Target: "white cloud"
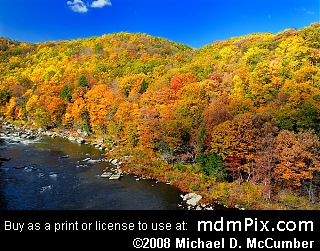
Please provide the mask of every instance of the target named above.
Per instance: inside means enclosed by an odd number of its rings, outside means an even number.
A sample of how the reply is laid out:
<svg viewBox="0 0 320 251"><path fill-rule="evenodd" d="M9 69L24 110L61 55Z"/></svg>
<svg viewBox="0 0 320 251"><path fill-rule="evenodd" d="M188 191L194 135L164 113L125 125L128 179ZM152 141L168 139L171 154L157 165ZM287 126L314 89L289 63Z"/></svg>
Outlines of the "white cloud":
<svg viewBox="0 0 320 251"><path fill-rule="evenodd" d="M66 2L68 3L67 4L72 11L80 13L85 13L89 11L89 8L102 8L106 6L112 6L111 0L95 0L90 3L92 4L86 3L86 4L82 1L84 0L70 0Z"/></svg>
<svg viewBox="0 0 320 251"><path fill-rule="evenodd" d="M92 2L90 6L93 8L101 8L105 6L110 6L112 5L110 0L96 0Z"/></svg>
<svg viewBox="0 0 320 251"><path fill-rule="evenodd" d="M75 12L84 13L88 12L88 8L87 7L82 0L74 0L72 1L68 1L67 4L71 9L71 10Z"/></svg>
<svg viewBox="0 0 320 251"><path fill-rule="evenodd" d="M309 15L313 15L316 13L314 12L309 10L303 7L304 8L301 8L302 11Z"/></svg>

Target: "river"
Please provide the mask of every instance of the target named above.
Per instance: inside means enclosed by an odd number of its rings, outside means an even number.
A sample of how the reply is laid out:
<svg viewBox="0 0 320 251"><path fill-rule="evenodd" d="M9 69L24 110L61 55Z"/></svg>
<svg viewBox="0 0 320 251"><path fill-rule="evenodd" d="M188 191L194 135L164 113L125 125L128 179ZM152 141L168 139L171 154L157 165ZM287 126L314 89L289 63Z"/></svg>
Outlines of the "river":
<svg viewBox="0 0 320 251"><path fill-rule="evenodd" d="M64 138L41 137L34 140L20 138L14 133L9 134L2 131L0 137L4 140L0 144L0 156L3 162L0 166L0 210L7 210L183 210L181 194L179 189L166 184L146 179L139 179L132 175L124 175L118 180L111 180L100 176L105 169L111 170L112 166L109 162L103 161L105 152L90 145L74 143ZM83 161L90 158L91 161Z"/></svg>

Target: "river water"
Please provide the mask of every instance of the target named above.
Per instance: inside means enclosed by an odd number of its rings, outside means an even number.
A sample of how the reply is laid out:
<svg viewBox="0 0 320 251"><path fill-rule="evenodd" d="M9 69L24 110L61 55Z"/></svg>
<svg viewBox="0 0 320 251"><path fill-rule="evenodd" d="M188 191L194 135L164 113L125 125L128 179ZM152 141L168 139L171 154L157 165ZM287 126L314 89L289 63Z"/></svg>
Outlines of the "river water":
<svg viewBox="0 0 320 251"><path fill-rule="evenodd" d="M7 210L183 210L180 190L169 185L152 180L140 179L132 175L124 175L118 180L111 180L100 176L106 168L111 170L112 166L109 162L99 160L104 159L104 152L90 145L74 143L66 139L60 138L43 137L35 140L21 139L13 133L8 134L1 131L0 136L5 142L0 143L0 156L3 162L0 168L0 210ZM89 157L91 161L83 161Z"/></svg>

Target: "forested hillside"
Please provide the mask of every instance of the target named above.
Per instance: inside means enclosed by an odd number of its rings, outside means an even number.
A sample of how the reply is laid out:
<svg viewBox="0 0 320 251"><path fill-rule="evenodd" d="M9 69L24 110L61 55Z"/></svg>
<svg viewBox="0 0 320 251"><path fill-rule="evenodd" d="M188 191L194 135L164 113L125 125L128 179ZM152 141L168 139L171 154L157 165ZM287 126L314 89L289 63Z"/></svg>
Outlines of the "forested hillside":
<svg viewBox="0 0 320 251"><path fill-rule="evenodd" d="M185 45L144 34L117 33L83 39L32 44L0 38L0 110L5 120L49 130L67 130L81 132L89 138L102 139L109 157L126 159L124 168L130 172L168 182L187 192L192 191L204 195L204 202L216 201L231 207L237 205L250 209L320 209L320 23L314 23L302 29L287 29L277 34L267 33L251 34L213 43L197 50Z"/></svg>

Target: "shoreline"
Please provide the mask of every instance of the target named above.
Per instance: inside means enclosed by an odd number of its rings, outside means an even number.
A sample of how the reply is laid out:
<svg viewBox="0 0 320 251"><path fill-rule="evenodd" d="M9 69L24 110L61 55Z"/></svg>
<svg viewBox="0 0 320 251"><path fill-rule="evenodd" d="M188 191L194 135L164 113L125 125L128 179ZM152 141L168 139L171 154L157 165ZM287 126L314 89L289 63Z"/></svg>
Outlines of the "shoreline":
<svg viewBox="0 0 320 251"><path fill-rule="evenodd" d="M11 132L17 133L16 137L17 136L23 139L34 140L43 137L49 137L53 138L57 137L66 139L72 142L80 144L86 144L94 147L105 152L105 160L108 162L118 170L118 172L128 175L137 175L137 174L125 167L126 158L115 159L111 158L107 158L108 153L104 144L103 140L93 138L86 134L81 131L57 130L45 130L42 128L36 128L25 125L18 126L1 118L0 123L0 132L2 131L3 134L10 136ZM179 189L181 193L180 197L182 198L183 205L179 205L189 210L240 210L237 208L228 208L218 203L209 203L205 204L199 202L204 198L200 195L192 192L184 193L178 186L173 186ZM143 176L138 176L136 180L145 179L151 179L157 182L166 182L160 181L156 178L145 177ZM5 160L1 161L1 154L0 156L0 168ZM4 142L5 140L0 137L0 141ZM172 184L166 183L170 186Z"/></svg>

